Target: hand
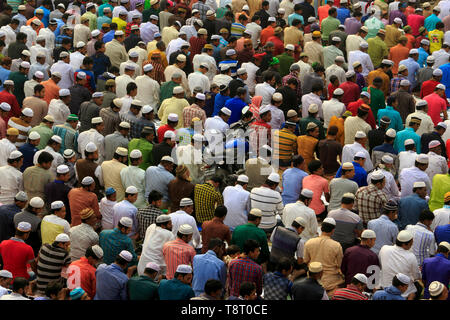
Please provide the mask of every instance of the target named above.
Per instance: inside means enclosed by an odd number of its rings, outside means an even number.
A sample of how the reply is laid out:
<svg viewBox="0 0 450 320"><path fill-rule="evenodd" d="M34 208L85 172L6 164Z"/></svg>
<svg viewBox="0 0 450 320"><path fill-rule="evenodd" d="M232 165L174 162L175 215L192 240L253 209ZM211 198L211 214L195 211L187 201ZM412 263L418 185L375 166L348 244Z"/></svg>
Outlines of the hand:
<svg viewBox="0 0 450 320"><path fill-rule="evenodd" d="M136 265L129 267L127 271L127 274L128 278L131 278L133 274L136 270L137 269L137 265Z"/></svg>

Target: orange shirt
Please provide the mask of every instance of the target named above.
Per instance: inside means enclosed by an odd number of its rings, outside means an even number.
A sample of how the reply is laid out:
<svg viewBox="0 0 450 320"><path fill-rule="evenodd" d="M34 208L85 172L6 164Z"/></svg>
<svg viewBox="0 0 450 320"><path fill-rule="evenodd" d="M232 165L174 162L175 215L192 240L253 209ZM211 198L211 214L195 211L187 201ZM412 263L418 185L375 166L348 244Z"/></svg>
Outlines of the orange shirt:
<svg viewBox="0 0 450 320"><path fill-rule="evenodd" d="M35 16L31 18L32 19L27 20L26 25L29 26L33 20L37 19L41 21L41 25L39 27L36 31L36 32L39 36L39 32L44 26L41 20L39 19Z"/></svg>
<svg viewBox="0 0 450 320"><path fill-rule="evenodd" d="M262 46L264 46L270 37L274 35L274 29L273 27L269 25L269 26L265 28L261 31L260 38L260 42Z"/></svg>
<svg viewBox="0 0 450 320"><path fill-rule="evenodd" d="M251 20L248 14L244 11L241 12L235 14L235 21L238 22L239 22L239 17L242 13L243 14L249 19L250 22Z"/></svg>
<svg viewBox="0 0 450 320"><path fill-rule="evenodd" d="M60 87L51 79L49 79L49 80L41 82L45 89L45 94L43 99L49 104L52 99L59 99L59 93Z"/></svg>
<svg viewBox="0 0 450 320"><path fill-rule="evenodd" d="M71 216L72 220L71 225L72 227L81 224L81 220L80 213L83 209L88 208L93 209L96 215L99 220L101 219L101 215L99 209L98 199L96 194L92 192L87 191L80 187L81 188L73 188L68 194L68 198L71 211Z"/></svg>
<svg viewBox="0 0 450 320"><path fill-rule="evenodd" d="M321 24L322 20L328 17L328 11L331 7L327 4L323 6L320 6L318 9L318 15L320 24Z"/></svg>
<svg viewBox="0 0 450 320"><path fill-rule="evenodd" d="M161 63L165 69L168 65L168 63L165 52L160 51L159 49L156 49L151 51L148 54L148 60L152 61L151 60L152 54L156 52L161 54Z"/></svg>
<svg viewBox="0 0 450 320"><path fill-rule="evenodd" d="M297 138L297 143L298 149L297 147L298 154L302 156L304 159L306 166L313 160L315 159L314 154L316 147L318 143L318 139L311 136L306 135L302 135Z"/></svg>
<svg viewBox="0 0 450 320"><path fill-rule="evenodd" d="M410 49L406 46L403 46L403 45L399 43L391 48L389 52L389 59L393 61L394 63L392 70L394 77L398 72L399 62L403 60L408 58L409 52Z"/></svg>
<svg viewBox="0 0 450 320"><path fill-rule="evenodd" d="M337 118L336 116L332 116L329 123L328 128L332 127L330 126L335 126L338 128L338 132L336 138L337 141L341 143L341 145L345 145L344 126L344 119L342 118Z"/></svg>
<svg viewBox="0 0 450 320"><path fill-rule="evenodd" d="M409 50L413 49L415 45L416 39L412 34L405 34L405 35L408 39L407 45L406 46Z"/></svg>
<svg viewBox="0 0 450 320"><path fill-rule="evenodd" d="M82 257L78 260L73 262L69 265L67 272L68 274L67 287L72 290L80 286L88 294L91 299L95 296L96 290L96 277L95 273L97 269L91 265L90 265L86 257Z"/></svg>
<svg viewBox="0 0 450 320"><path fill-rule="evenodd" d="M380 68L375 70L374 70L369 73L367 79L368 85L373 85L373 81L376 77L380 77L383 81L382 84L381 89L386 97L389 96L390 88L390 79L388 75Z"/></svg>

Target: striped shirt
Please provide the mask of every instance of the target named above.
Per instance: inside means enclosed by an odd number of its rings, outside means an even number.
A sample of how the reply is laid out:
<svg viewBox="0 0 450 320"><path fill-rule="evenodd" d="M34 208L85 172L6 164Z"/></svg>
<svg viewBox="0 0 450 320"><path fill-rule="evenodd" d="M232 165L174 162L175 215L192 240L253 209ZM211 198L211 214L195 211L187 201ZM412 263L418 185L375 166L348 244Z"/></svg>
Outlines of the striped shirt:
<svg viewBox="0 0 450 320"><path fill-rule="evenodd" d="M420 267L423 263L424 259L429 258L430 256L435 254L436 248L436 244L433 232L429 231L425 225L419 222L415 225L407 225L406 230L410 231L413 235L413 243L412 250L418 262L418 264Z"/></svg>
<svg viewBox="0 0 450 320"><path fill-rule="evenodd" d="M359 291L355 285L351 284L350 284L346 286L348 287L336 290L332 298L332 300L368 300L368 297L367 297Z"/></svg>
<svg viewBox="0 0 450 320"><path fill-rule="evenodd" d="M219 62L219 68L224 65L228 65L231 69L231 77L236 77L237 75L238 61L236 60L224 60Z"/></svg>
<svg viewBox="0 0 450 320"><path fill-rule="evenodd" d="M193 259L196 254L196 252L193 247L186 243L182 239L178 238L164 244L162 251L163 251L164 259L167 266L166 273L166 278L169 280L173 278L177 268L181 264L192 265Z"/></svg>
<svg viewBox="0 0 450 320"><path fill-rule="evenodd" d="M15 144L17 148L18 148L25 144L28 134L31 128L30 124L24 121L23 119L15 117L13 117L9 119L8 124L8 128L15 128L19 130L19 134L17 140Z"/></svg>
<svg viewBox="0 0 450 320"><path fill-rule="evenodd" d="M262 212L262 218L260 223L259 228L265 229L269 229L275 227L277 221L276 216L278 213L281 217L284 207L280 193L265 186L262 186L257 188L253 188L250 195L251 203L251 208L259 208Z"/></svg>
<svg viewBox="0 0 450 320"><path fill-rule="evenodd" d="M278 158L282 160L291 160L292 156L296 154L297 148L297 138L292 132L285 128L275 131L273 139L274 147L274 154L275 158Z"/></svg>
<svg viewBox="0 0 450 320"><path fill-rule="evenodd" d="M39 256L37 264L37 288L39 292L43 293L45 290L49 282L60 279L61 275L62 268L69 265L71 261L70 257L68 252L62 248L59 247L54 244L44 244L41 248L39 252Z"/></svg>
<svg viewBox="0 0 450 320"><path fill-rule="evenodd" d="M243 33L246 28L243 24L236 22L235 22L231 24L231 36L233 36L239 39L240 38L242 37Z"/></svg>

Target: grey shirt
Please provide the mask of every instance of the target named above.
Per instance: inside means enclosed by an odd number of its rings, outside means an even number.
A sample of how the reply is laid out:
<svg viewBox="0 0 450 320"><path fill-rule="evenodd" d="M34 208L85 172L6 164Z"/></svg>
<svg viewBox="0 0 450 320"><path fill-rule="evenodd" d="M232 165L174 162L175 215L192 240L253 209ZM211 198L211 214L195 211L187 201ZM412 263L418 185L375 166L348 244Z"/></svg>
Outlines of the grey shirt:
<svg viewBox="0 0 450 320"><path fill-rule="evenodd" d="M120 132L116 131L114 133L110 134L105 137L105 161L110 160L113 158L115 151L118 147L122 147L128 149L129 138L123 136Z"/></svg>
<svg viewBox="0 0 450 320"><path fill-rule="evenodd" d="M329 202L328 211L339 209L341 205L342 196L346 193L351 192L349 193L355 194L358 189L358 184L351 180L345 178L339 177L341 178L333 178L330 183L329 187L330 191L330 200Z"/></svg>
<svg viewBox="0 0 450 320"><path fill-rule="evenodd" d="M343 245L350 245L354 243L356 237L355 230L360 230L361 232L364 228L362 219L358 215L347 209L341 208L340 209L334 210L328 213L328 217L335 219L336 223L336 227L334 232L331 238L336 241Z"/></svg>

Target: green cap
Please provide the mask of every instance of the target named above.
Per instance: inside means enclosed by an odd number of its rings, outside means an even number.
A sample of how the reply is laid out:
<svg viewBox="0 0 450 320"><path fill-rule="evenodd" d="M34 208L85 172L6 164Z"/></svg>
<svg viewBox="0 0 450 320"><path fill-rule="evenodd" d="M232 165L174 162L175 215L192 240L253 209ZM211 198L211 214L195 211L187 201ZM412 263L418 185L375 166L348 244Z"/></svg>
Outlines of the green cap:
<svg viewBox="0 0 450 320"><path fill-rule="evenodd" d="M271 63L270 61L270 66L277 64L279 64L280 63L278 58L274 57L273 56Z"/></svg>
<svg viewBox="0 0 450 320"><path fill-rule="evenodd" d="M77 121L79 120L77 115L73 114L70 114L67 119L67 121Z"/></svg>

